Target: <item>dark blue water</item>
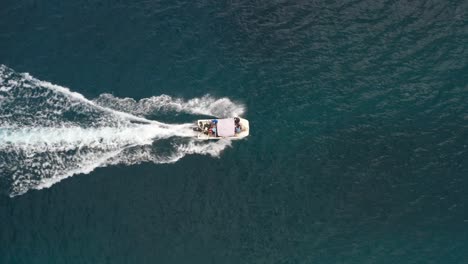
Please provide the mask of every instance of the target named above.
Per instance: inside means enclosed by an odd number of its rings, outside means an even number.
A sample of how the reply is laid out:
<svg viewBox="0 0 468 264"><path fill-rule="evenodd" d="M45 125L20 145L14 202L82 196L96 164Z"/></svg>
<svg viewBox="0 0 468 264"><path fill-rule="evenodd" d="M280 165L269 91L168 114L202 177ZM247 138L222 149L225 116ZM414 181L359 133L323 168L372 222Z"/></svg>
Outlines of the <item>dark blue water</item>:
<svg viewBox="0 0 468 264"><path fill-rule="evenodd" d="M2 91L0 125L5 136L35 139L40 148L24 150L11 142L0 150L0 263L468 263L468 49L468 1L462 1L154 1L21 1L3 0L0 4L0 63L11 80L21 81L12 90ZM127 148L122 157L106 160L109 164L92 169L89 174L77 173L47 188L35 189L40 179L53 177L53 172L79 168L83 162L94 160L135 142L121 135L124 131L143 138L142 127L68 97L52 93L37 80L43 80L67 87L91 100L110 94L117 99L127 97L137 100L165 94L186 102L194 98L228 98L237 107L245 107L244 117L250 120L251 134L247 139L230 143L219 153L204 149L191 154L187 138L175 137L157 141L150 147ZM89 129L79 135L81 141L100 132L106 121L114 129L98 138L109 147L86 147L78 154L57 144L75 145L74 131L40 130L62 124ZM185 111L167 111L164 107L140 114L145 118L172 124L184 124L207 115ZM29 72L37 81L30 81L40 92L29 93L22 72ZM178 146L185 146L184 157L168 164L166 158L180 153ZM21 134L5 132L8 127L29 126ZM29 191L13 196L20 182ZM144 151L152 158L139 159ZM45 147L41 141L56 140ZM9 87L5 76L1 87Z"/></svg>

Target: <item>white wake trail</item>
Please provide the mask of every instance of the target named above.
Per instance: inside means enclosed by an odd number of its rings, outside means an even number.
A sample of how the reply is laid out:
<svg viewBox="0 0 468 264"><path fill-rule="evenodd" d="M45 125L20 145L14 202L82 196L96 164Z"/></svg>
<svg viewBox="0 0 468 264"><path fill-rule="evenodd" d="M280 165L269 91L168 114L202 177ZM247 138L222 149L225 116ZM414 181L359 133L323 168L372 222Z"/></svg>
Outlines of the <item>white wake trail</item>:
<svg viewBox="0 0 468 264"><path fill-rule="evenodd" d="M225 148L230 146L231 142L226 140L216 141L198 141L194 139L194 133L191 129L192 124L168 124L144 118L160 112L178 112L219 116L230 116L244 113L244 107L225 98L218 99L206 96L189 100L175 99L166 95L157 96L136 101L128 98L121 99L108 94L101 95L96 100L89 100L79 93L73 92L67 88L39 80L26 73L20 75L4 65L0 65L0 190L12 196L23 194L29 190L46 188L70 176L82 173L88 173L99 167L117 164L137 164L142 162L165 163L175 162L188 154L200 154L218 157Z"/></svg>

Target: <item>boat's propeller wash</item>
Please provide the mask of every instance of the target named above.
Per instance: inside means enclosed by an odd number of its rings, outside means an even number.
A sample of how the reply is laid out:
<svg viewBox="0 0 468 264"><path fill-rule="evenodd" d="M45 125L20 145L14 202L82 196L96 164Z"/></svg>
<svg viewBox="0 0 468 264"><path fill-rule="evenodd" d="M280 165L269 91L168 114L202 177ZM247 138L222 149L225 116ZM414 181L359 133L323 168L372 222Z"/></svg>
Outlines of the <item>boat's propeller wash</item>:
<svg viewBox="0 0 468 264"><path fill-rule="evenodd" d="M223 149L231 145L230 140L205 141L197 140L191 124L168 124L144 118L149 116L154 117L161 113L180 112L197 115L205 115L219 117L229 117L244 114L244 105L234 103L227 98L216 99L208 95L190 100L177 99L166 95L157 96L136 101L132 99L115 97L109 94L103 94L93 100L88 100L82 95L63 87L39 80L26 73L17 73L4 65L0 65L0 191L13 196L25 193L31 189L42 189L75 174L92 172L95 168L115 164L137 164L143 162L166 163L175 162L187 154L197 153L218 157Z"/></svg>

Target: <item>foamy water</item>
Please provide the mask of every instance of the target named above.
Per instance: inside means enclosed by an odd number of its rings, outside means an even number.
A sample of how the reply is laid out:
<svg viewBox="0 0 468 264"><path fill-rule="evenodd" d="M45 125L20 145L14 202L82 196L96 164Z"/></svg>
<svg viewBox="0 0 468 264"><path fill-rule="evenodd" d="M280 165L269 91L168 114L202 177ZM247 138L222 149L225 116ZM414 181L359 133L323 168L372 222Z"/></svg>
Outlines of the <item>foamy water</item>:
<svg viewBox="0 0 468 264"><path fill-rule="evenodd" d="M137 101L130 98L119 98L105 93L93 100L89 100L82 95L64 87L39 80L26 73L20 74L1 64L0 74L0 189L11 196L20 195L31 189L40 189L48 187L68 177L82 173L88 173L99 167L117 164L137 164L142 162L165 163L175 162L188 154L200 154L219 157L222 151L232 143L228 140L212 141L199 141L194 138L194 133L191 129L192 124L168 124L145 118L156 113L184 112L190 114L200 114L220 117L240 115L244 112L244 106L233 102L227 98L214 98L208 95L187 100L163 95L146 98ZM160 152L156 143L161 140L166 140L171 149Z"/></svg>

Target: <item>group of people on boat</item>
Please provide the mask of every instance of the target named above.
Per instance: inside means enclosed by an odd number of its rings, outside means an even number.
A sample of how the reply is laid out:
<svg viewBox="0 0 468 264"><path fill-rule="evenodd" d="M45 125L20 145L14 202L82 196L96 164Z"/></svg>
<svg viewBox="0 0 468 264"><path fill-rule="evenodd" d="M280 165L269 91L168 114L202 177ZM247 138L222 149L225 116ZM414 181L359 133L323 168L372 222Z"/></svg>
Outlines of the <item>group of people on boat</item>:
<svg viewBox="0 0 468 264"><path fill-rule="evenodd" d="M214 120L211 120L210 126L208 130L208 134L212 136L217 137L217 128L218 120L216 119L212 119ZM235 134L241 133L242 131L242 127L240 123L240 119L237 117L234 118L235 128Z"/></svg>

